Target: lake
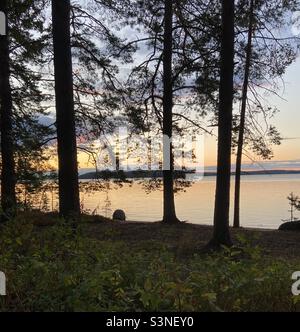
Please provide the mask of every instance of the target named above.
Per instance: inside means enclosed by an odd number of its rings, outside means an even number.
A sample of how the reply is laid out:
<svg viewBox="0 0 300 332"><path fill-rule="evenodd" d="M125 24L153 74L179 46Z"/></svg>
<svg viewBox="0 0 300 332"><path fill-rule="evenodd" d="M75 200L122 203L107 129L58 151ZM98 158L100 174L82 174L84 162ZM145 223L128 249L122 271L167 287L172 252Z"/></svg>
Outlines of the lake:
<svg viewBox="0 0 300 332"><path fill-rule="evenodd" d="M242 177L241 200L241 223L243 227L265 228L276 229L282 223L282 219L289 219L289 207L287 197L291 191L300 196L300 174L289 175L285 174L283 175L247 175ZM132 185L126 184L119 188L115 185L112 189L82 195L82 199L85 209L110 217L115 209L122 209L126 212L128 220L137 221L144 221L151 222L160 220L162 216L162 193L159 189L147 193L141 184L134 182ZM215 189L215 177L205 177L204 179L193 183L186 191L176 194L176 205L178 217L191 223L212 225L213 215L214 197ZM233 189L231 195L233 203ZM231 212L231 225L232 223L232 210Z"/></svg>

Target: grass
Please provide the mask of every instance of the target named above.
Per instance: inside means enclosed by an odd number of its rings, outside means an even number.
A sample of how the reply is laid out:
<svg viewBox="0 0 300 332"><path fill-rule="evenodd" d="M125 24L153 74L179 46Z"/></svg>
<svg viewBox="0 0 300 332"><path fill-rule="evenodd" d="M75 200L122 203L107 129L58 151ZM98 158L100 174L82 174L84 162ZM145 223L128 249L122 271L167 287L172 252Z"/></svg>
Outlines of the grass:
<svg viewBox="0 0 300 332"><path fill-rule="evenodd" d="M274 231L242 230L233 230L233 239L238 246L228 249L224 248L223 252L208 255L201 254L201 249L211 236L212 227L186 224L167 226L157 223L124 223L114 222L99 216L83 216L82 221L76 232L55 215L32 212L18 216L15 220L0 226L0 270L7 274L7 297L0 297L0 311L7 311L300 311L299 298L291 295L291 273L300 269L299 248L299 234Z"/></svg>

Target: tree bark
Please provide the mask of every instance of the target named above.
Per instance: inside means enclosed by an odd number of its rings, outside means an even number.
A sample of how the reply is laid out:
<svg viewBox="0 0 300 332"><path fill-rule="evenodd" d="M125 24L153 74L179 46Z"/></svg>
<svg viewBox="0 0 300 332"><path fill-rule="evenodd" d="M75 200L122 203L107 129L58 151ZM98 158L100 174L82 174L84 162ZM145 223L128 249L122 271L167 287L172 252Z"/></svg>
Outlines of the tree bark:
<svg viewBox="0 0 300 332"><path fill-rule="evenodd" d="M244 78L242 96L242 100L240 120L238 141L236 161L235 182L234 212L234 218L233 225L236 229L240 227L240 193L241 173L242 157L244 140L245 124L246 113L247 99L249 80L250 70L251 66L252 48L253 27L254 23L254 0L250 0L249 26L248 33L248 37L246 51L246 57Z"/></svg>
<svg viewBox="0 0 300 332"><path fill-rule="evenodd" d="M172 66L172 32L173 10L173 5L172 0L165 0L164 29L163 63L163 133L164 137L163 148L163 159L164 157L163 174L163 222L169 224L179 222L176 215L174 193L174 163L172 143L171 144L172 136L172 130L173 122L172 118L173 100Z"/></svg>
<svg viewBox="0 0 300 332"><path fill-rule="evenodd" d="M75 119L73 86L72 61L70 34L70 0L52 0L52 13L53 35L54 59L55 85L56 105L57 146L58 151L59 181L59 207L60 213L64 218L77 217L80 215L80 204L79 195L78 174L77 151L76 138Z"/></svg>
<svg viewBox="0 0 300 332"><path fill-rule="evenodd" d="M234 50L234 0L222 0L222 29L221 52L221 68L220 77L219 100L218 129L218 150L217 173L215 202L214 219L214 228L213 237L208 246L217 247L224 245L228 246L232 245L229 229L230 188L231 164L232 119L233 97Z"/></svg>
<svg viewBox="0 0 300 332"><path fill-rule="evenodd" d="M16 195L15 190L16 180L15 171L14 150L13 127L13 106L10 79L9 50L8 23L7 12L8 14L7 0L1 0L0 5L0 11L6 15L6 34L0 36L0 93L1 109L0 120L1 142L1 162L2 166L1 173L1 194L2 218L7 219L11 218L14 214L16 209Z"/></svg>

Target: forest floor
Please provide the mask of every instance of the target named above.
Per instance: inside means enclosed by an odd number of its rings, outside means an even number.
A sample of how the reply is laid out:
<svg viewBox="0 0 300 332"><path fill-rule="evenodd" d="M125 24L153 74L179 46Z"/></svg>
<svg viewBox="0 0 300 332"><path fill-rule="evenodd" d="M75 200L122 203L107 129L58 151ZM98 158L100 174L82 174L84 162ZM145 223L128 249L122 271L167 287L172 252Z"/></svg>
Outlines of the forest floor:
<svg viewBox="0 0 300 332"><path fill-rule="evenodd" d="M169 225L165 225L160 222L140 222L132 221L120 222L105 218L101 216L94 216L84 215L82 218L82 227L84 235L101 241L110 240L123 241L130 245L136 246L144 242L151 241L165 245L174 252L184 255L199 253L212 237L213 226L184 223ZM284 231L264 229L244 228L237 229L231 228L231 233L234 245L239 245L241 241L246 243L252 247L258 246L265 254L272 257L289 258L300 258L300 232L294 231ZM34 224L43 226L52 224L57 217L53 218L53 214L45 214L37 213L36 215L31 213L30 218Z"/></svg>
<svg viewBox="0 0 300 332"><path fill-rule="evenodd" d="M196 253L200 251L207 243L211 239L212 233L212 226L183 223L176 225L164 225L158 222L118 222L115 221L111 222L90 223L83 228L88 236L102 240L112 239L116 239L135 244L145 241L157 241L184 255ZM241 238L245 239L251 246L259 246L265 254L275 257L288 258L300 258L300 232L245 228L235 229L231 228L231 232L234 244L239 242Z"/></svg>
<svg viewBox="0 0 300 332"><path fill-rule="evenodd" d="M300 233L272 230L244 229L231 229L233 241L236 246L222 251L208 254L201 251L212 236L212 227L208 226L183 223L176 225L167 225L157 222L118 222L99 216L83 215L75 233L69 222L60 219L57 214L33 211L26 213L22 213L9 222L0 225L0 270L5 273L8 281L6 297L0 297L0 311L148 311L300 311L300 296L293 296L291 289L292 283L291 276L296 271L300 271Z"/></svg>

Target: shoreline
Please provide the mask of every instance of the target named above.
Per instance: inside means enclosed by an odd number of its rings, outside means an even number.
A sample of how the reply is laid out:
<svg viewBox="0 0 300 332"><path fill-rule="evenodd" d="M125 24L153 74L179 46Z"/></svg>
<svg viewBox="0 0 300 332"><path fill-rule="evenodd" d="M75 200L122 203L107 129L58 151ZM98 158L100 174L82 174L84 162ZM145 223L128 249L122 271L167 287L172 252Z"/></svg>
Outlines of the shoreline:
<svg viewBox="0 0 300 332"><path fill-rule="evenodd" d="M132 179L130 180L139 179L161 179L162 177L161 171L149 171L145 170L125 171L115 171L103 170L105 171L92 172L94 171L84 173L79 175L79 180L112 179ZM300 170L259 170L255 171L242 171L240 176L269 175L300 175ZM184 178L191 176L198 176L193 170L187 170L185 171L181 170L177 170L174 172L177 178ZM213 171L209 172L205 171L201 176L206 177L215 177L217 173ZM235 176L235 172L231 172L231 176Z"/></svg>
<svg viewBox="0 0 300 332"><path fill-rule="evenodd" d="M115 222L125 224L138 224L142 225L153 224L162 224L162 221L146 221L132 220L128 220L120 222L119 221L111 220L111 222ZM240 226L239 230L260 231L278 231L278 227L277 229L269 228L248 227L246 227ZM181 221L181 224L188 225L190 225L202 227L209 227L213 228L213 226L212 225L202 224L198 224L190 222ZM237 229L232 226L231 225L229 226L230 230L235 230Z"/></svg>

